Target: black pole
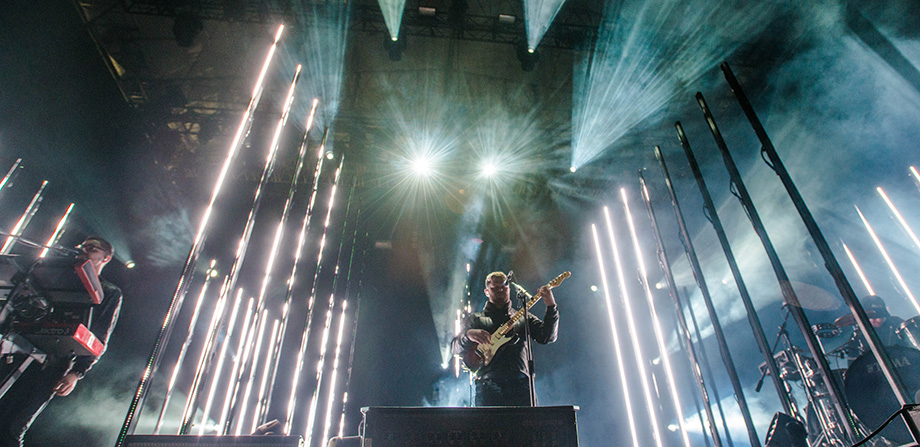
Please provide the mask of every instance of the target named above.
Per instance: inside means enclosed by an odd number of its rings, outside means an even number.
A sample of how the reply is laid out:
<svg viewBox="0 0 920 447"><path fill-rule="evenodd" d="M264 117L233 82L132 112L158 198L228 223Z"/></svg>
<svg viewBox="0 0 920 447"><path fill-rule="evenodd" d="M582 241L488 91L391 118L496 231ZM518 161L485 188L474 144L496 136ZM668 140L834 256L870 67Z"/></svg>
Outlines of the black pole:
<svg viewBox="0 0 920 447"><path fill-rule="evenodd" d="M642 196L645 202L657 246L657 254L659 265L664 273L668 286L669 293L675 306L679 325L681 330L677 331L684 334L686 344L685 348L691 363L691 368L704 404L706 415L710 423L710 433L715 447L721 447L722 444L712 410L708 391L702 375L698 359L692 341L687 323L682 311L682 307L673 275L670 268L670 264L657 222L645 180L641 170L639 170L639 178ZM753 425L748 427L751 432L752 447L759 447L759 443L756 435L753 431ZM745 420L750 419L749 413ZM747 410L745 405L742 410Z"/></svg>
<svg viewBox="0 0 920 447"><path fill-rule="evenodd" d="M694 398L693 401L696 411L701 427L705 427L705 420L703 416L703 410L700 396L694 394ZM703 436L705 447L711 447L712 444L709 437ZM687 366L692 367L689 361L689 354L687 357ZM686 348L682 348L685 352L686 355ZM693 379L687 378L688 382Z"/></svg>
<svg viewBox="0 0 920 447"><path fill-rule="evenodd" d="M740 271L729 242L691 147L681 124L677 122L675 126L682 146L701 193L705 213L715 232L722 248L736 284L758 347L764 358L779 398L786 414L794 414L792 405L785 387L780 378L779 370L754 305ZM734 368L724 335L697 255L688 230L662 154L658 150L657 155L666 177L669 192L679 225L687 257L708 312L716 334L719 345L727 371Z"/></svg>
<svg viewBox="0 0 920 447"><path fill-rule="evenodd" d="M711 366L705 347L703 340L689 294L684 288L684 292L688 299L687 312L689 313L698 342L699 351L701 359L701 364L705 366L704 370L710 383L717 384ZM730 432L725 414L718 391L718 386L716 385L711 390L716 401L716 405L719 412L723 427L725 431L725 436L729 447L734 447L733 441Z"/></svg>
<svg viewBox="0 0 920 447"><path fill-rule="evenodd" d="M826 268L833 278L840 293L856 320L859 330L867 341L891 388L899 402L902 406L912 402L908 397L905 385L883 347L865 312L830 247L783 164L740 85L727 63L723 62L721 68L730 86L762 145L761 151L769 160L769 165L781 180L821 255L824 260ZM915 442L920 443L920 431L910 415L905 412L901 414Z"/></svg>
<svg viewBox="0 0 920 447"><path fill-rule="evenodd" d="M770 239L732 158L702 94L698 92L696 96L699 105L709 126L730 176L733 192L741 203L756 233L760 239L770 262L780 287L784 300L788 307L805 340L806 345L810 353L817 364L829 393L841 420L846 422L845 426L847 435L851 441L856 439L855 427L846 405L841 389L833 377L829 364L793 289L788 276Z"/></svg>
<svg viewBox="0 0 920 447"><path fill-rule="evenodd" d="M535 380L535 371L532 344L530 336L529 319L529 310L527 307L527 303L529 298L525 292L519 290L517 296L525 312L524 315L524 339L527 362L529 386L529 401L531 407L536 407Z"/></svg>

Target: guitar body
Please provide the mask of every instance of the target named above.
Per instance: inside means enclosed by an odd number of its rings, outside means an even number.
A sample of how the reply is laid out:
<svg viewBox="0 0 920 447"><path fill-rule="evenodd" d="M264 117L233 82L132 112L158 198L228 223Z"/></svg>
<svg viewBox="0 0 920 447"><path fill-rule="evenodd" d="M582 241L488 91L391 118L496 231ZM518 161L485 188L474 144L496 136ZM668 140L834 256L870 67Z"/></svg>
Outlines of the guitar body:
<svg viewBox="0 0 920 447"><path fill-rule="evenodd" d="M489 364L493 359L499 348L513 339L509 336L502 336L497 332L492 334L492 343L488 344L479 344L474 348L463 353L463 363L466 368L475 374L483 367Z"/></svg>

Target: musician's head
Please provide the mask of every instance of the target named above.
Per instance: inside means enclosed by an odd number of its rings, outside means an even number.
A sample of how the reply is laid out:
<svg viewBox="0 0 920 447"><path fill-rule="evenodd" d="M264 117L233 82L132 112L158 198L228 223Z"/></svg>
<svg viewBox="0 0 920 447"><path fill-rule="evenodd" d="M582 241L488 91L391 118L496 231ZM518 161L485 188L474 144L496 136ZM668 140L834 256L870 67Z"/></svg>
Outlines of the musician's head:
<svg viewBox="0 0 920 447"><path fill-rule="evenodd" d="M82 251L81 258L90 260L97 274L100 274L105 265L112 259L114 251L112 244L100 237L94 236L89 236L77 247Z"/></svg>
<svg viewBox="0 0 920 447"><path fill-rule="evenodd" d="M890 315L885 301L881 297L874 295L870 295L863 298L861 302L865 311L866 311L871 323L875 327L880 327Z"/></svg>
<svg viewBox="0 0 920 447"><path fill-rule="evenodd" d="M485 282L485 293L491 303L499 307L506 307L511 303L510 294L510 287L505 284L507 277L503 272L497 271L487 275Z"/></svg>

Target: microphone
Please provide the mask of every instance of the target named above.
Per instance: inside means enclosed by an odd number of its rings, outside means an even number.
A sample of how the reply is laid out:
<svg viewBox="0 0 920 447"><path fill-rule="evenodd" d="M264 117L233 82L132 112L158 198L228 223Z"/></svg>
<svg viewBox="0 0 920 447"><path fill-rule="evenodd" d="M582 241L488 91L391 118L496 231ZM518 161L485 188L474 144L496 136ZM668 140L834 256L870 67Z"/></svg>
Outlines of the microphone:
<svg viewBox="0 0 920 447"><path fill-rule="evenodd" d="M509 270L509 272L506 276L506 279L504 280L503 285L507 286L511 284L514 273L513 270Z"/></svg>

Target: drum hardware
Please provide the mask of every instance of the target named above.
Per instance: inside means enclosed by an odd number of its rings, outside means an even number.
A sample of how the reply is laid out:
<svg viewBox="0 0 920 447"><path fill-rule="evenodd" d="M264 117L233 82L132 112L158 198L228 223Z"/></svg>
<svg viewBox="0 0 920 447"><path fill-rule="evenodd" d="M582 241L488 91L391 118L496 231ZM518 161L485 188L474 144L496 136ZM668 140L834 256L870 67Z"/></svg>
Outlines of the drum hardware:
<svg viewBox="0 0 920 447"><path fill-rule="evenodd" d="M920 316L915 316L901 323L901 324L896 331L897 336L901 339L909 343L917 349L920 349Z"/></svg>
<svg viewBox="0 0 920 447"><path fill-rule="evenodd" d="M845 327L852 326L856 325L856 319L852 313L848 313L836 319L833 324L839 328ZM886 317L873 310L867 309L864 311L869 319Z"/></svg>
<svg viewBox="0 0 920 447"><path fill-rule="evenodd" d="M785 349L773 355L780 374L780 378L787 381L800 381L802 378L802 372L798 366L794 357L801 354L801 349L797 347L789 349ZM758 366L763 375L770 374L765 361Z"/></svg>
<svg viewBox="0 0 920 447"><path fill-rule="evenodd" d="M816 336L820 338L825 339L833 338L841 334L841 328L831 323L819 323L812 326L813 333L815 331Z"/></svg>
<svg viewBox="0 0 920 447"><path fill-rule="evenodd" d="M853 332L849 340L831 351L827 352L827 357L835 357L843 359L854 360L864 353L868 351L865 342L857 330Z"/></svg>
<svg viewBox="0 0 920 447"><path fill-rule="evenodd" d="M799 354L795 357L798 366L802 372L803 381L802 385L808 402L808 411L806 411L806 420L812 413L816 417L817 427L813 426L811 431L813 435L811 445L824 445L841 446L845 445L844 438L845 434L843 425L847 421L839 421L835 407L816 362L812 358Z"/></svg>
<svg viewBox="0 0 920 447"><path fill-rule="evenodd" d="M774 357L774 361L780 376L779 381L782 385L789 407L790 416L800 421L804 421L804 418L800 411L794 396L790 381L793 376L797 375L801 378L801 371L798 371L791 359L791 352L787 349L777 353L776 351L781 341L786 339L786 346L791 347L786 330L786 327L790 313L787 309L785 313L784 318L774 341L770 352ZM759 392L769 371L768 365L765 362L760 364L761 376L755 388L755 392ZM782 360L777 362L777 356L781 356ZM792 366L779 367L784 364ZM785 303L782 308L786 310Z"/></svg>
<svg viewBox="0 0 920 447"><path fill-rule="evenodd" d="M805 421L809 431L809 446L842 446L847 445L846 421L841 421L837 413L835 404L825 383L816 361L805 353L803 349L794 345L785 329L786 319L780 328L774 348L778 346L782 340L787 348L776 354L777 364L790 400L794 403L792 381L801 381L801 388L804 392L807 402L806 413L796 418ZM821 350L826 352L820 339L829 339L839 336L843 331L833 323L813 324L812 329L818 337Z"/></svg>

